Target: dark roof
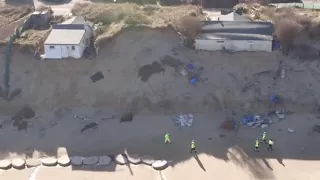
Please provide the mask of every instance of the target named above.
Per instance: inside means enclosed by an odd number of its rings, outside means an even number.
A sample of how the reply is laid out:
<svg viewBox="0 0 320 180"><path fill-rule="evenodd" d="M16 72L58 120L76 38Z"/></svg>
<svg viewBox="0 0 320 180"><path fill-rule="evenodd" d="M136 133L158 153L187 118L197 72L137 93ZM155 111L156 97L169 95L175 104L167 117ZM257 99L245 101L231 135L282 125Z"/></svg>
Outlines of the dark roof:
<svg viewBox="0 0 320 180"><path fill-rule="evenodd" d="M273 28L273 24L269 22L242 21L204 21L200 31L198 34L197 39L222 39L245 40L272 40L273 38L273 34L274 30Z"/></svg>
<svg viewBox="0 0 320 180"><path fill-rule="evenodd" d="M83 30L85 29L85 25L83 24L57 24L53 26L53 29L63 29L67 30L67 29L71 30L69 29L74 30Z"/></svg>

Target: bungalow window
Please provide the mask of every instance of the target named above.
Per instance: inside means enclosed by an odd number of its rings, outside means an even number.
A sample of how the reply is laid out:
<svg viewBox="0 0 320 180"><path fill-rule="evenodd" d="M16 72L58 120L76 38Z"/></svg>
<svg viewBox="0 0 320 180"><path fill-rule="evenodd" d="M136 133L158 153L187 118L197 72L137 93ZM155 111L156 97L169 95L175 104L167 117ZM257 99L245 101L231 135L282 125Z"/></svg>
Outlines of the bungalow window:
<svg viewBox="0 0 320 180"><path fill-rule="evenodd" d="M223 41L216 41L217 43L222 44L225 42Z"/></svg>
<svg viewBox="0 0 320 180"><path fill-rule="evenodd" d="M49 46L49 49L55 49L55 46Z"/></svg>
<svg viewBox="0 0 320 180"><path fill-rule="evenodd" d="M71 46L72 50L75 50L75 46Z"/></svg>

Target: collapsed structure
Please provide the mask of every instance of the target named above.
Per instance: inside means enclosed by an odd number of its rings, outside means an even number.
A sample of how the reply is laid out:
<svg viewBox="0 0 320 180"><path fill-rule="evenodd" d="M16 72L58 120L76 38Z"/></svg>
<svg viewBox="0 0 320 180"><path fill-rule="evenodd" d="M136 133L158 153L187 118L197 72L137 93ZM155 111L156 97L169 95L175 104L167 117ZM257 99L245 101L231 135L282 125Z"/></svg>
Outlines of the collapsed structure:
<svg viewBox="0 0 320 180"><path fill-rule="evenodd" d="M269 22L256 22L241 16L233 12L223 16L215 21L204 21L195 39L195 48L201 50L215 51L218 50L245 51L259 51L272 52L273 31L273 24Z"/></svg>

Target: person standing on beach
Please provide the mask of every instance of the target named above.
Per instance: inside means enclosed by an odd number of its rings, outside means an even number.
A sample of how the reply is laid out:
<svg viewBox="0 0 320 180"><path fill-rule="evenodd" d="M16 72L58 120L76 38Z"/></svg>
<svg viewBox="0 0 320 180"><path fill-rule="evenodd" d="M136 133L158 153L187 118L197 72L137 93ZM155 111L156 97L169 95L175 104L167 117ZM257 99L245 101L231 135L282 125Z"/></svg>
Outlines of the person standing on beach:
<svg viewBox="0 0 320 180"><path fill-rule="evenodd" d="M273 145L274 143L272 139L270 139L268 143L268 147L267 149L269 152L269 150L273 151Z"/></svg>
<svg viewBox="0 0 320 180"><path fill-rule="evenodd" d="M263 141L266 145L267 144L266 133L265 131L263 134L260 142L262 143Z"/></svg>
<svg viewBox="0 0 320 180"><path fill-rule="evenodd" d="M256 139L255 144L255 151L257 151L258 153L259 149L259 143L260 143L258 139Z"/></svg>
<svg viewBox="0 0 320 180"><path fill-rule="evenodd" d="M165 144L170 143L171 143L170 137L168 131L166 134L165 132L164 139Z"/></svg>
<svg viewBox="0 0 320 180"><path fill-rule="evenodd" d="M191 145L190 153L194 152L194 153L198 152L196 150L196 145L194 140L192 140Z"/></svg>

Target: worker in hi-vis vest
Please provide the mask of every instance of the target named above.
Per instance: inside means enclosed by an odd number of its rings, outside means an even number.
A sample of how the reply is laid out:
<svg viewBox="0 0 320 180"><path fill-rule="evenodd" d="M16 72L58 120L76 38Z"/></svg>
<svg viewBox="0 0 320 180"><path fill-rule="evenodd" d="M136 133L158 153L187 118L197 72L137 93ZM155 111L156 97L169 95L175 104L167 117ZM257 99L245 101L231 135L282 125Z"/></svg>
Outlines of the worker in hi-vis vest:
<svg viewBox="0 0 320 180"><path fill-rule="evenodd" d="M168 131L166 134L165 132L164 139L165 144L170 143L171 143L170 137Z"/></svg>
<svg viewBox="0 0 320 180"><path fill-rule="evenodd" d="M263 141L266 145L267 143L266 133L265 131L262 135L261 142L260 140L261 144Z"/></svg>
<svg viewBox="0 0 320 180"><path fill-rule="evenodd" d="M272 139L270 139L268 143L268 149L267 147L268 152L270 149L272 152L273 148L273 145L274 143Z"/></svg>
<svg viewBox="0 0 320 180"><path fill-rule="evenodd" d="M255 151L259 151L259 141L260 140L256 139L255 144Z"/></svg>
<svg viewBox="0 0 320 180"><path fill-rule="evenodd" d="M194 140L192 140L191 145L190 153L194 152L194 153L198 152L196 150L196 145Z"/></svg>

